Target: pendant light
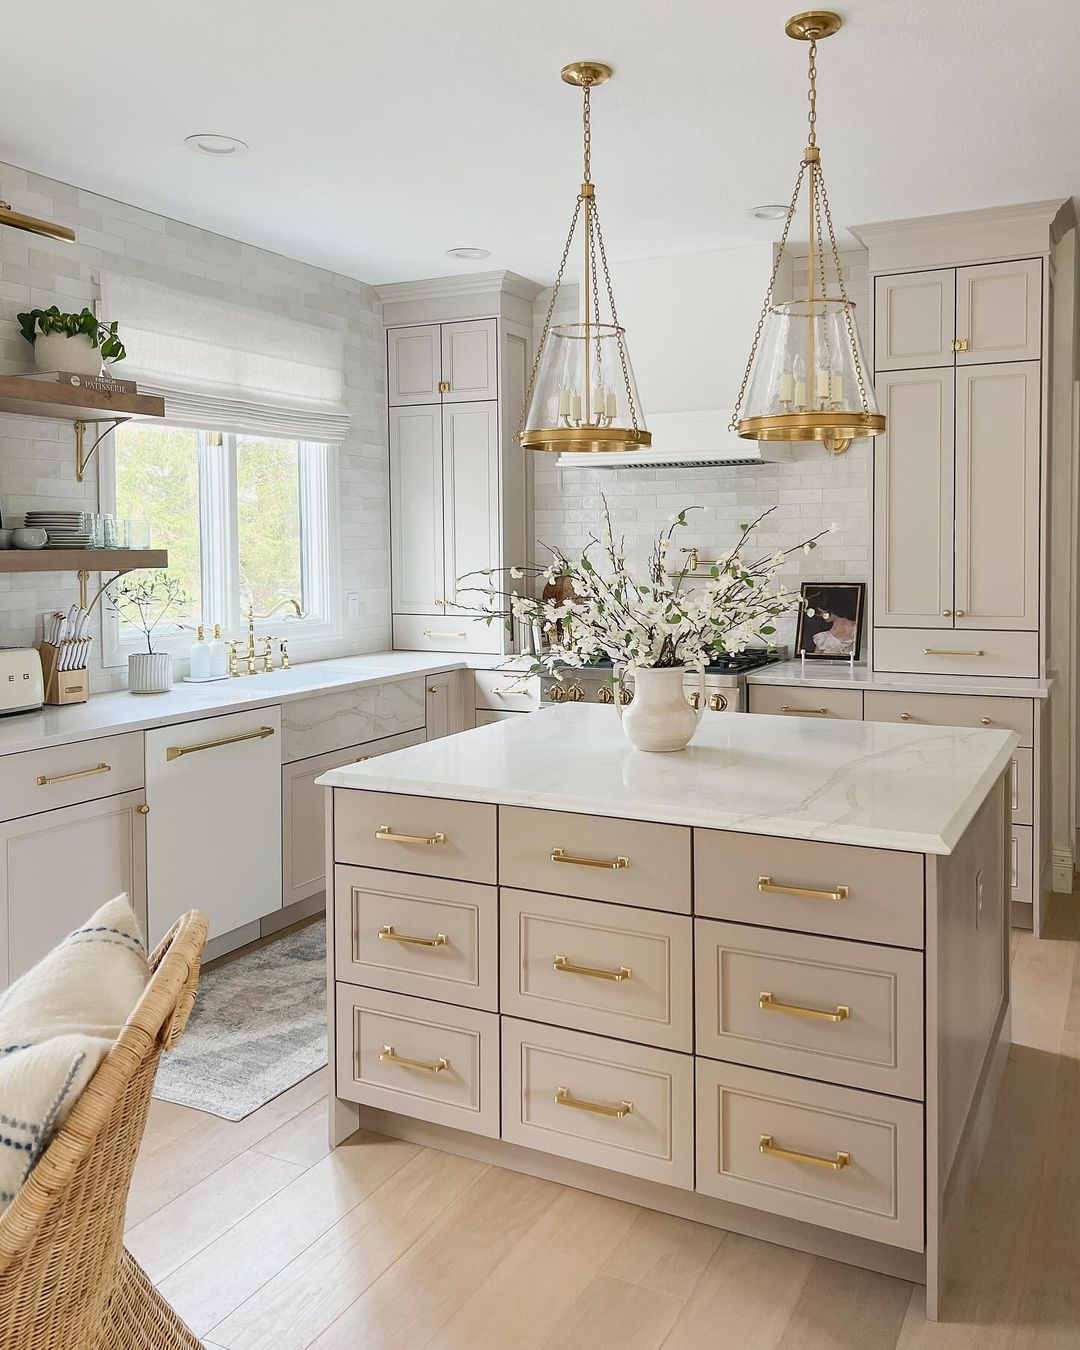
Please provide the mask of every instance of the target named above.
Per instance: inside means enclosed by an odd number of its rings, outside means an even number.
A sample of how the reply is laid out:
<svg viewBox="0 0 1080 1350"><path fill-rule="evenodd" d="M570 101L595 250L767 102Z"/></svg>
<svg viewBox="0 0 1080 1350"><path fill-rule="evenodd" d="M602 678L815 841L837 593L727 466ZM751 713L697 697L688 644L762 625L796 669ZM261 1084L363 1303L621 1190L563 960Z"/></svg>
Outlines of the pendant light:
<svg viewBox="0 0 1080 1350"><path fill-rule="evenodd" d="M65 242L75 242L76 237L73 229L16 212L7 201L0 200L0 226L7 226L45 237L53 238Z"/></svg>
<svg viewBox="0 0 1080 1350"><path fill-rule="evenodd" d="M768 441L820 441L830 454L843 454L855 438L879 435L886 428L865 365L855 321L854 305L847 297L816 136L816 61L818 41L834 34L841 26L840 15L814 10L791 18L784 28L790 38L808 42L809 120L808 142L785 219L778 253L729 428L743 438ZM774 304L773 289L804 184L806 189L809 225L809 280L805 298ZM828 295L826 237L838 295Z"/></svg>
<svg viewBox="0 0 1080 1350"><path fill-rule="evenodd" d="M611 79L612 67L596 61L578 61L565 66L560 75L565 82L580 88L583 96L583 176L524 401L518 436L524 448L552 452L617 452L649 447L652 438L645 426L623 330L618 319L591 174L591 89ZM583 246L580 322L552 324L561 284L579 221ZM606 296L602 316L601 282Z"/></svg>

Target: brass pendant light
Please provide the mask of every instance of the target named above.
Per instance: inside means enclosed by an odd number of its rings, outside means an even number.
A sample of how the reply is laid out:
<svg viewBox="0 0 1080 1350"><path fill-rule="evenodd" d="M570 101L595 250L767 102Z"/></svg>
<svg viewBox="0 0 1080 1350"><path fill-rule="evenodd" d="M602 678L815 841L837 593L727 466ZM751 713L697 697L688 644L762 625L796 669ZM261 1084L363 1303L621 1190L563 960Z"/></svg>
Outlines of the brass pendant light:
<svg viewBox="0 0 1080 1350"><path fill-rule="evenodd" d="M826 11L812 11L795 16L784 26L788 37L808 43L809 133L768 289L730 425L741 438L770 441L820 441L830 454L844 454L854 439L881 434L886 428L866 369L855 321L854 306L847 296L816 137L816 61L818 41L834 34L841 26L840 15ZM806 298L774 304L772 292L805 181L807 191L809 222L809 282ZM827 294L826 236L839 295Z"/></svg>
<svg viewBox="0 0 1080 1350"><path fill-rule="evenodd" d="M591 88L612 78L612 67L596 61L578 61L565 66L560 74L564 81L583 90L583 177L524 401L517 437L526 449L553 452L615 452L649 447L652 438L645 426L623 330L618 319L591 174ZM559 290L580 219L584 248L580 322L552 324ZM605 315L601 316L601 279L606 293Z"/></svg>
<svg viewBox="0 0 1080 1350"><path fill-rule="evenodd" d="M8 202L0 200L0 226L7 226L38 235L66 242L75 242L76 238L75 232L68 227L21 214L13 209Z"/></svg>

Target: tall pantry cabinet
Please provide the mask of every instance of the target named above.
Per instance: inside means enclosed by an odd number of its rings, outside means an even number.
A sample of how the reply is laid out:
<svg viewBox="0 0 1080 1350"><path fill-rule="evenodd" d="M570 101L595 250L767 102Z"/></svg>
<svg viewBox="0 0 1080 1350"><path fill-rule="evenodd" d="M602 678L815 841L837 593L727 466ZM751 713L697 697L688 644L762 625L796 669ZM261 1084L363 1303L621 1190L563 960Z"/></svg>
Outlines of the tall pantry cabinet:
<svg viewBox="0 0 1080 1350"><path fill-rule="evenodd" d="M391 524L391 575L394 648L502 654L512 649L512 635L500 620L488 623L474 612L483 601L484 572L526 562L532 549L530 467L515 437L531 360L532 303L540 287L507 272L380 287L386 325Z"/></svg>

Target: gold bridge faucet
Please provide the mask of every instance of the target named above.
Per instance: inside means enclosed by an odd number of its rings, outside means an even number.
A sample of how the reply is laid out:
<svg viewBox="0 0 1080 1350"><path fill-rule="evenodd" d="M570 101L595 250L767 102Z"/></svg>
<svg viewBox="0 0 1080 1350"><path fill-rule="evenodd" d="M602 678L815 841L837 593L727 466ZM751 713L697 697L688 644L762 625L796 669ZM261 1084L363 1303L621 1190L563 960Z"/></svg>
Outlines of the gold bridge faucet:
<svg viewBox="0 0 1080 1350"><path fill-rule="evenodd" d="M280 658L280 668L287 671L290 667L287 640L264 635L261 639L263 649L261 655L256 651L255 620L268 618L285 606L292 606L297 618L303 618L301 607L295 599L288 597L277 603L268 613L255 616L253 604L249 604L247 615L247 646L242 658L245 662L247 675L273 672L272 645L276 640L279 644ZM229 648L229 676L236 676L240 674L236 640L227 644Z"/></svg>

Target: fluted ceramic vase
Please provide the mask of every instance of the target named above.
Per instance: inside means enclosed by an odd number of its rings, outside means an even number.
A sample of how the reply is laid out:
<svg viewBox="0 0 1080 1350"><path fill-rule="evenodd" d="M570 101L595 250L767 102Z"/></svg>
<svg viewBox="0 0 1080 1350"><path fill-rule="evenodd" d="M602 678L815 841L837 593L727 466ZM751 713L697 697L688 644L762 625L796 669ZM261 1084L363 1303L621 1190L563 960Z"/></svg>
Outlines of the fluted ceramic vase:
<svg viewBox="0 0 1080 1350"><path fill-rule="evenodd" d="M699 685L696 709L689 701L684 688L686 668L682 666L659 668L641 668L627 673L633 684L633 700L624 706L620 700L616 702L625 736L636 749L651 752L676 752L686 748L696 731L704 708L704 673L698 672Z"/></svg>

